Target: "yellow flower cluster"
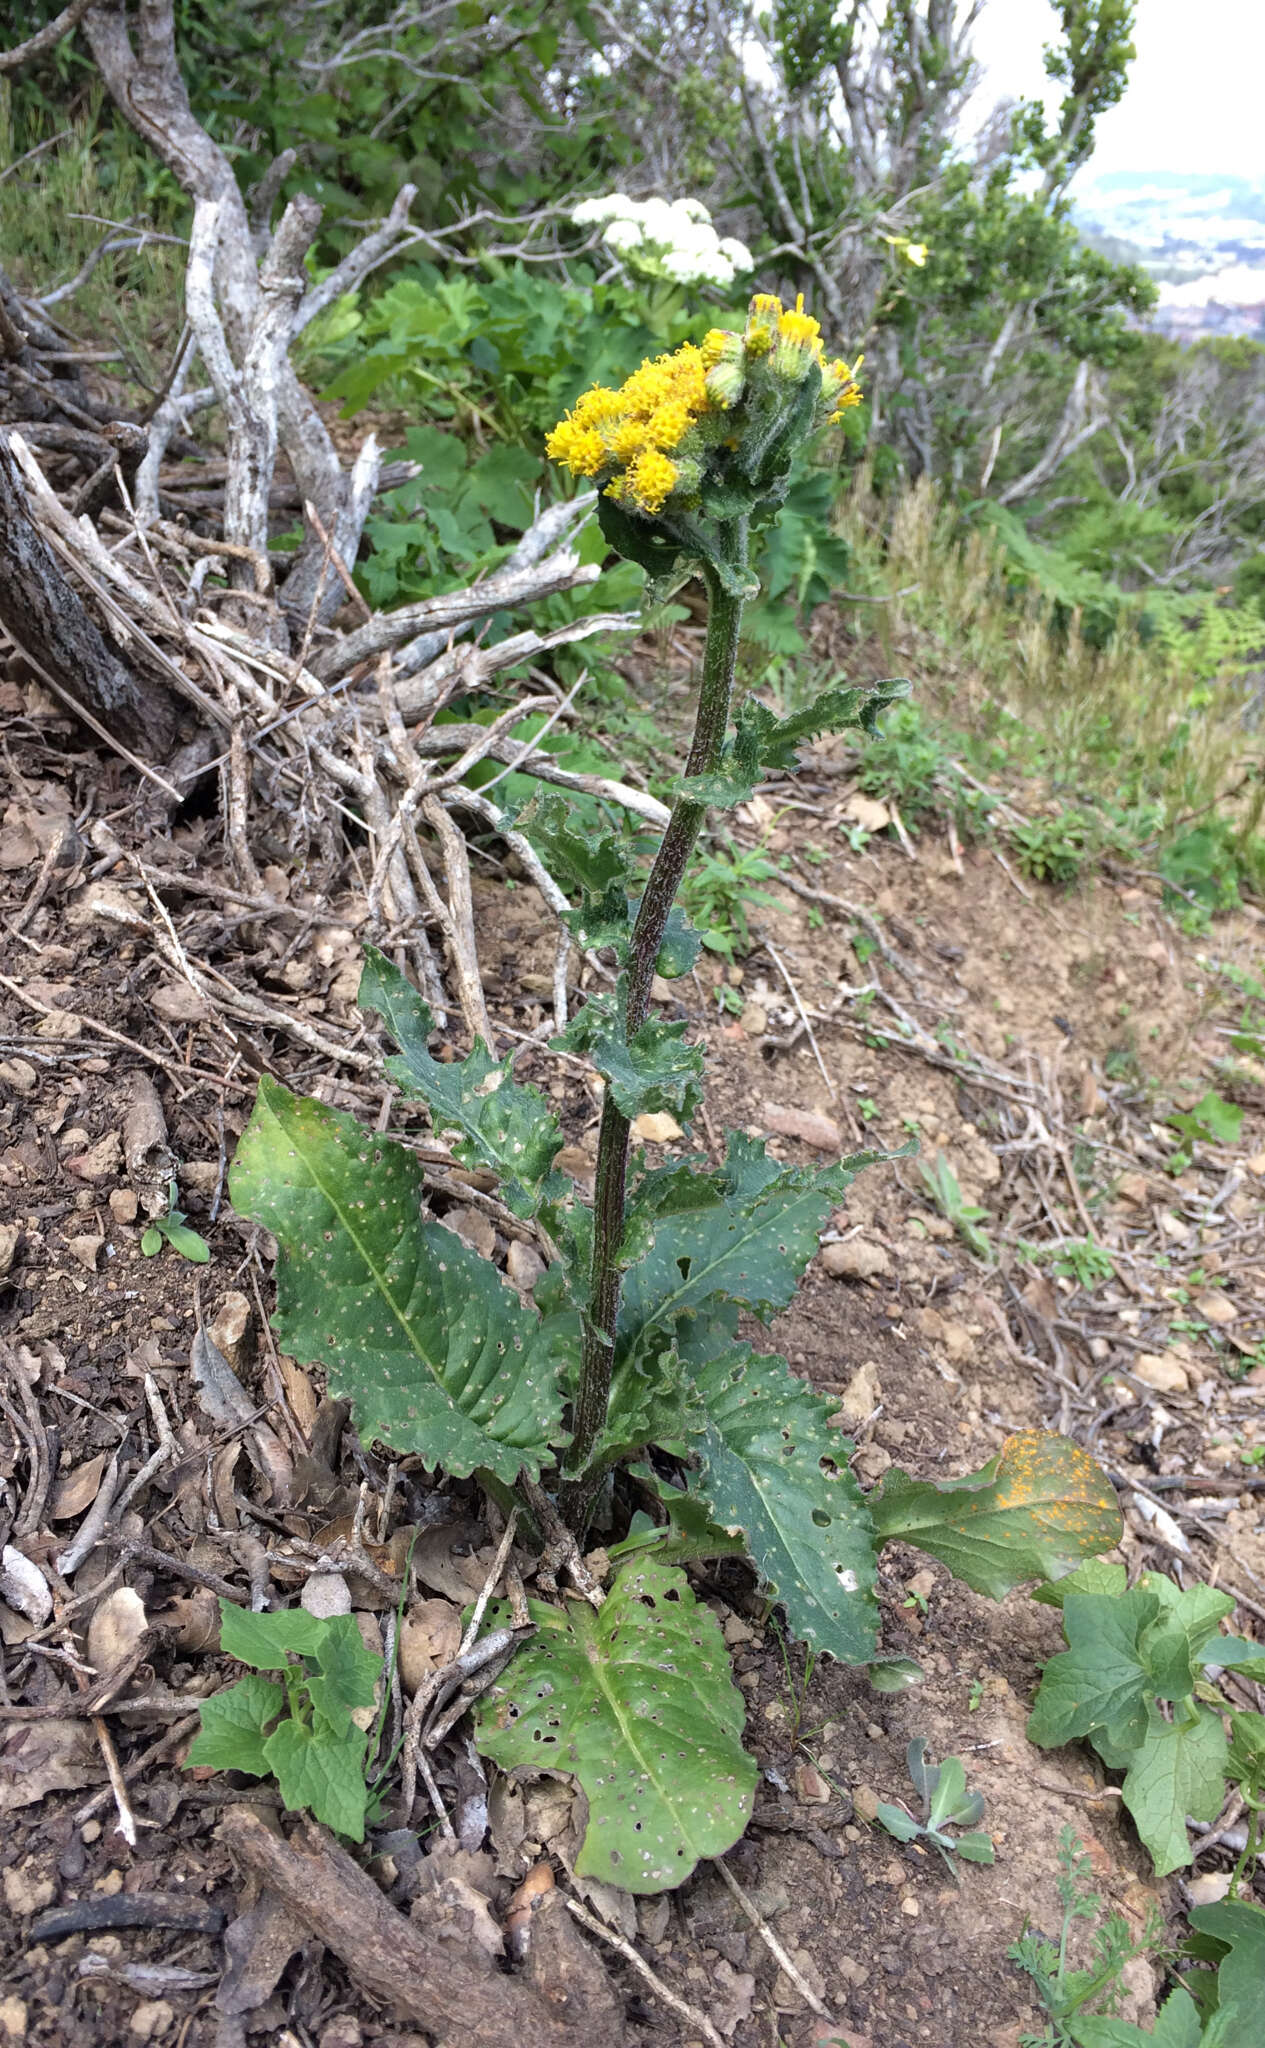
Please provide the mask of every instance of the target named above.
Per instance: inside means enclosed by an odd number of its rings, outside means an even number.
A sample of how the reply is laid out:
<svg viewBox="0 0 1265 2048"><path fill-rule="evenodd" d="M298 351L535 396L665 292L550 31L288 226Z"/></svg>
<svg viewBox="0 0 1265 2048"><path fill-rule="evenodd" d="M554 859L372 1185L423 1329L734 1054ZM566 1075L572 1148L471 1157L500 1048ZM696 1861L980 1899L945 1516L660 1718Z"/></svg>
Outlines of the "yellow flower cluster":
<svg viewBox="0 0 1265 2048"><path fill-rule="evenodd" d="M597 385L586 393L546 439L547 454L580 477L605 478L605 493L636 512L657 516L671 496L690 504L700 491L706 460L741 444L741 420L727 418L745 397L754 417L766 418L791 402L789 387L800 385L814 365L821 373L821 413L834 423L862 397L856 381L862 358L850 368L842 359L827 363L818 321L804 311L802 294L789 310L776 295L755 295L743 333L712 328L699 346L690 344L646 362L617 390Z"/></svg>
<svg viewBox="0 0 1265 2048"><path fill-rule="evenodd" d="M646 362L616 391L598 385L582 396L571 413L547 436L546 453L581 476L593 477L614 464L618 472L606 486L607 494L651 515L657 513L681 480L684 464L670 459L711 405L705 381L707 365L704 351L691 344Z"/></svg>

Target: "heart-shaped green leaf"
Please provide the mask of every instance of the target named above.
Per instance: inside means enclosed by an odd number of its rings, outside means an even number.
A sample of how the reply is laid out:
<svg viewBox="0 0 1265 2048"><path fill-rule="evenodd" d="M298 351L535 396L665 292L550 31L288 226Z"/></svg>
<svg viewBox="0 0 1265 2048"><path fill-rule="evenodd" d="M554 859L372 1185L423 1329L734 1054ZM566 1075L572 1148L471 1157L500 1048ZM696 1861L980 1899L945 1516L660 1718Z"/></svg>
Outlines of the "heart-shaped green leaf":
<svg viewBox="0 0 1265 2048"><path fill-rule="evenodd" d="M932 1554L975 1591L999 1599L1024 1580L1059 1578L1088 1556L1113 1549L1121 1537L1123 1521L1111 1482L1093 1460L1070 1439L1031 1429L1009 1437L996 1457L978 1472L948 1482L924 1482L893 1469L870 1500L880 1544L898 1538Z"/></svg>
<svg viewBox="0 0 1265 2048"><path fill-rule="evenodd" d="M286 1350L301 1361L324 1364L331 1393L351 1399L360 1431L462 1478L482 1466L511 1484L521 1469L536 1477L551 1445L562 1439L560 1373L578 1353L578 1318L570 1311L543 1320L522 1305L492 1267L441 1226L421 1221L422 1170L412 1153L319 1103L299 1098L265 1076L231 1173L235 1208L272 1230L282 1248L274 1326Z"/></svg>
<svg viewBox="0 0 1265 2048"><path fill-rule="evenodd" d="M589 1801L589 1822L575 1871L638 1894L653 1894L682 1884L701 1857L721 1855L741 1836L751 1812L757 1766L740 1745L745 1705L730 1676L727 1653L715 1617L694 1598L684 1572L647 1560L623 1567L599 1612L572 1600L565 1609L532 1604L538 1635L516 1658L476 1709L476 1745L504 1769L533 1767L573 1773ZM502 1626L508 1613L498 1608L489 1625Z"/></svg>

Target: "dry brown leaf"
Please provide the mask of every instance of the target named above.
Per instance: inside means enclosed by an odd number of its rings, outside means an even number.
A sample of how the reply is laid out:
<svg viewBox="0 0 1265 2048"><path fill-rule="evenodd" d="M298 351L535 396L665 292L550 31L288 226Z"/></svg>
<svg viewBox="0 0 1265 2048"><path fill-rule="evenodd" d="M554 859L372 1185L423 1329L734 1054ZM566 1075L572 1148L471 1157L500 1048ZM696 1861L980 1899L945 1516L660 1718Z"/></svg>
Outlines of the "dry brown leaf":
<svg viewBox="0 0 1265 2048"><path fill-rule="evenodd" d="M53 1521L73 1519L85 1512L95 1498L106 1463L105 1453L99 1453L60 1478L53 1494L49 1512Z"/></svg>
<svg viewBox="0 0 1265 2048"><path fill-rule="evenodd" d="M52 1792L82 1789L105 1777L104 1769L90 1725L86 1720L53 1718L10 1728L0 1752L0 1813L38 1803Z"/></svg>
<svg viewBox="0 0 1265 2048"><path fill-rule="evenodd" d="M634 1141L664 1144L681 1139L684 1135L682 1128L671 1114L664 1112L657 1113L647 1112L636 1117L632 1122L631 1134Z"/></svg>
<svg viewBox="0 0 1265 2048"><path fill-rule="evenodd" d="M148 999L159 1016L169 1023L197 1023L205 1020L212 1014L211 1007L201 992L184 980L162 985Z"/></svg>
<svg viewBox="0 0 1265 2048"><path fill-rule="evenodd" d="M100 1678L117 1669L138 1649L148 1630L148 1618L141 1598L132 1587L119 1585L94 1610L88 1625L87 1638L88 1660Z"/></svg>
<svg viewBox="0 0 1265 2048"><path fill-rule="evenodd" d="M450 1662L457 1653L462 1634L460 1609L451 1601L441 1597L433 1597L413 1603L406 1615L400 1631L399 1666L404 1691L411 1696L430 1675Z"/></svg>
<svg viewBox="0 0 1265 2048"><path fill-rule="evenodd" d="M765 1101L762 1105L762 1116L766 1127L770 1132L790 1137L817 1149L825 1151L840 1151L842 1144L842 1136L839 1125L827 1116Z"/></svg>
<svg viewBox="0 0 1265 2048"><path fill-rule="evenodd" d="M1195 1297L1192 1304L1196 1312L1206 1318L1210 1323L1223 1326L1237 1320L1238 1311L1234 1303L1221 1291L1210 1291Z"/></svg>

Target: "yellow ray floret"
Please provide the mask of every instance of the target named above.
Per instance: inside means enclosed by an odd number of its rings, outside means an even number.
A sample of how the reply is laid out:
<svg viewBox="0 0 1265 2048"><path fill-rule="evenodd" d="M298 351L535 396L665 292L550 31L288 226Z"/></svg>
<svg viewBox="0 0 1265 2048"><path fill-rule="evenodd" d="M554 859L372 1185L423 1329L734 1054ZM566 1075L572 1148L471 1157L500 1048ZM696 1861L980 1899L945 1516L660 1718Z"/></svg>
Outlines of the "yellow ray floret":
<svg viewBox="0 0 1265 2048"><path fill-rule="evenodd" d="M627 491L640 510L652 514L659 512L678 481L678 467L665 455L656 449L648 449L638 456L627 472Z"/></svg>

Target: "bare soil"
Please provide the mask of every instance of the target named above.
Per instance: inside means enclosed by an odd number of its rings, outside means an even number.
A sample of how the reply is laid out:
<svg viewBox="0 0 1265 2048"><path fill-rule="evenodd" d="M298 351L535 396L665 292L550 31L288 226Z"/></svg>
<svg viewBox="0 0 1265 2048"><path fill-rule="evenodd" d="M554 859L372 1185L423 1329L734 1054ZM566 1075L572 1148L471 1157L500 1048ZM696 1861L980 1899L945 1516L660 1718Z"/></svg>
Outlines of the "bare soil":
<svg viewBox="0 0 1265 2048"><path fill-rule="evenodd" d="M252 1902L215 1833L224 1802L268 1793L181 1769L194 1700L230 1676L215 1648L213 1584L262 1578L287 1600L350 1522L361 1489L381 1501L385 1464L333 1427L317 1376L276 1355L266 1330L268 1248L228 1204L224 1172L264 1069L387 1127L392 1097L370 1070L340 1069L287 1033L206 1013L153 949L156 918L239 988L351 1044L363 901L354 885L322 898L288 868L284 838L257 854L287 914L263 925L234 914L214 810L169 822L114 759L89 749L31 683L8 680L0 834L0 1335L9 1345L0 1475L5 1531L19 1519L41 1454L49 1481L35 1525L7 1539L48 1570L58 1603L49 1627L0 1607L10 1718L0 1721L0 1859L6 1903L0 2033L32 2044L285 2042L334 2048L422 2039L377 2010L313 1940L258 1973L258 2002L224 2011L224 1931ZM1122 1487L1126 1559L1210 1577L1244 1597L1240 1631L1265 1634L1265 1505L1249 1453L1265 1440L1265 1090L1241 1072L1242 1135L1170 1175L1163 1115L1218 1079L1234 994L1204 956L1260 970L1262 922L1246 912L1195 942L1176 931L1146 878L1101 876L1071 896L1024 882L984 847L958 851L931 829L907 852L886 836L853 853L842 830L853 793L845 750L825 747L800 776L741 816L738 830L793 858L788 877L865 910L898 960L857 954L858 920L829 903L785 892L738 976L714 960L673 992L712 1051L707 1134L747 1128L803 1162L866 1143L946 1155L998 1258L973 1258L907 1159L866 1172L833 1222L798 1303L772 1333L798 1372L840 1397L866 1484L895 1460L925 1477L971 1470L1017 1428L1060 1425L1092 1446ZM710 1868L664 1901L605 1902L657 1973L739 2048L845 2039L854 2048L1010 2048L1039 2023L1028 1985L1004 1954L1028 1921L1056 1933L1055 1845L1069 1823L1089 1848L1103 1897L1140 1929L1152 1904L1175 1922L1182 1888L1158 1883L1088 1751L1037 1752L1023 1732L1041 1661L1058 1647L1057 1616L1018 1593L999 1606L975 1597L911 1550L883 1555L884 1648L918 1657L926 1682L885 1698L858 1673L787 1649L740 1571L700 1574L733 1646L761 1778L754 1824L727 1864L838 2026L824 2028ZM914 1735L964 1759L998 1854L961 1877L871 1825L875 1800L908 1792L903 1753ZM554 940L531 889L491 876L477 885L480 962L497 1024L530 1034L548 1015ZM91 1681L85 1624L118 1584L135 1589L150 1625L137 1664L102 1721L129 1781L137 1844L119 1834L99 1741L75 1704ZM207 1265L141 1250L154 1159L127 1164L138 1074L155 1082L185 1213L211 1249ZM512 1821L513 1796L493 1788L491 1856L468 1866L500 1916L516 1877L543 1849L564 1883L575 1818L559 1786ZM38 1917L52 1906L152 1893L209 1910L203 1928L123 1927L42 1939ZM115 1457L127 1482L156 1449L155 1394L178 1442L99 1548L62 1578L58 1568ZM533 1046L518 1069L559 1098L580 1182L594 1152L598 1093L575 1064ZM214 1323L253 1403L249 1424L216 1418L190 1372L194 1335ZM510 1240L479 1186L438 1171L434 1210L503 1262ZM604 1954L642 2048L695 2040L613 1953ZM1051 1276L1015 1246L1092 1236L1114 1255L1108 1281ZM387 1525L368 1524L388 1574L395 1530L422 1517L429 1489L405 1463ZM395 1836L368 1849L375 1875L406 1910L425 1882ZM488 1533L461 1521L418 1597L442 1597ZM439 1786L458 1814L476 1811L464 1746L442 1757ZM358 1579L354 1604L380 1633L389 1599ZM1146 2019L1156 1980L1132 1973L1129 2016ZM1148 1522L1146 1488L1173 1521ZM1163 1389L1137 1373L1158 1357ZM170 1704L128 1711L128 1694ZM119 1538L143 1546L119 1567Z"/></svg>

